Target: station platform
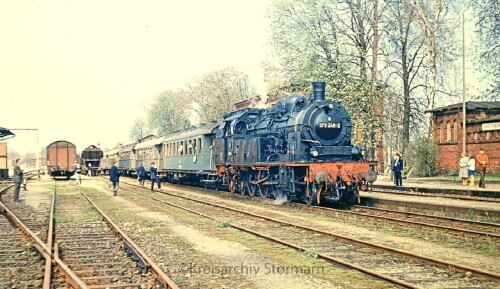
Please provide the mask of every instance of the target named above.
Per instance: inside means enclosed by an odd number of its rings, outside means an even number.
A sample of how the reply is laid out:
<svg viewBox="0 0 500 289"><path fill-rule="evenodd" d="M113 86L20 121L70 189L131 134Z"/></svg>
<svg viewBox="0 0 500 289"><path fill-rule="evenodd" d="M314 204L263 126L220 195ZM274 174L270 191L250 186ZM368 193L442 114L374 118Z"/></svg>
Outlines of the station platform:
<svg viewBox="0 0 500 289"><path fill-rule="evenodd" d="M376 182L374 184L374 189L378 188L391 189L396 189L406 190L411 189L414 191L434 190L439 191L461 191L468 192L472 195L490 195L493 197L500 197L500 182L486 182L486 188L479 188L479 178L476 177L474 186L463 186L459 178L455 181L450 181L434 178L417 178L403 179L403 187L396 187L390 177L391 176L383 176L379 175Z"/></svg>

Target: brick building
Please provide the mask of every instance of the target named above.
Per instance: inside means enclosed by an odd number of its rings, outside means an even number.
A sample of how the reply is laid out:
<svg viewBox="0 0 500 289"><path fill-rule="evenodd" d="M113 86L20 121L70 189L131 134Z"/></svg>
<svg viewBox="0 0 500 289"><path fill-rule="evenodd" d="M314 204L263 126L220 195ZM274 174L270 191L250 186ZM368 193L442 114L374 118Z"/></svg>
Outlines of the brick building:
<svg viewBox="0 0 500 289"><path fill-rule="evenodd" d="M469 155L474 155L478 153L480 148L483 148L488 156L490 161L488 172L500 173L500 102L472 102L466 102L466 153ZM453 171L458 171L458 162L462 152L463 146L463 107L461 103L433 109L429 111L433 114L433 135L438 147L438 151L436 167L439 172L445 173Z"/></svg>

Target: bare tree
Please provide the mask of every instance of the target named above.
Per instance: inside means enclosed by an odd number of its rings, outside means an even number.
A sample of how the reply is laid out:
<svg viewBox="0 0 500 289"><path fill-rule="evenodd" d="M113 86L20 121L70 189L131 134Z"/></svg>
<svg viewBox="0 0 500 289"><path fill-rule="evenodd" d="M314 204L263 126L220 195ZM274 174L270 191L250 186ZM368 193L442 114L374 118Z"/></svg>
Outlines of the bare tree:
<svg viewBox="0 0 500 289"><path fill-rule="evenodd" d="M418 23L420 28L424 34L424 41L426 48L429 76L426 109L430 110L434 108L435 99L437 87L438 67L438 60L439 46L438 41L444 29L444 21L446 4L446 0L404 0L406 4L413 8ZM431 136L432 122L431 115L429 112L426 116L425 127L428 136Z"/></svg>
<svg viewBox="0 0 500 289"><path fill-rule="evenodd" d="M219 70L208 73L190 83L181 93L185 104L190 103L189 107L197 116L202 123L207 123L216 120L221 120L224 114L235 110L234 103L252 96L256 93L251 89L247 75L230 67Z"/></svg>
<svg viewBox="0 0 500 289"><path fill-rule="evenodd" d="M400 80L403 94L401 100L403 105L398 111L402 116L402 144L400 148L403 150L408 146L410 139L410 130L411 116L415 113L411 108L411 98L414 90L422 86L418 81L419 72L423 65L424 55L423 46L424 44L422 34L416 28L414 24L415 18L415 11L405 3L397 0L388 2L388 9L387 14L388 24L387 28L389 37L387 37L388 45L387 53L385 58L388 67L392 69L389 76L396 75ZM393 97L395 102L399 98ZM393 102L388 105L394 105ZM421 111L416 112L421 113Z"/></svg>
<svg viewBox="0 0 500 289"><path fill-rule="evenodd" d="M159 135L164 135L188 127L190 124L187 114L185 110L186 105L182 100L179 93L169 90L167 90L160 93L155 96L153 102L149 107L147 111L147 117L149 126L152 130L156 130Z"/></svg>
<svg viewBox="0 0 500 289"><path fill-rule="evenodd" d="M478 0L476 1L472 1L476 16L478 20L476 24L481 41L479 41L480 58L477 62L479 63L481 68L487 73L487 78L491 79L491 85L485 93L492 99L497 98L500 90L500 7L500 2L496 0Z"/></svg>
<svg viewBox="0 0 500 289"><path fill-rule="evenodd" d="M149 133L149 129L147 127L146 122L142 119L137 119L135 120L130 132L130 140L134 142L135 142L139 139L145 136Z"/></svg>

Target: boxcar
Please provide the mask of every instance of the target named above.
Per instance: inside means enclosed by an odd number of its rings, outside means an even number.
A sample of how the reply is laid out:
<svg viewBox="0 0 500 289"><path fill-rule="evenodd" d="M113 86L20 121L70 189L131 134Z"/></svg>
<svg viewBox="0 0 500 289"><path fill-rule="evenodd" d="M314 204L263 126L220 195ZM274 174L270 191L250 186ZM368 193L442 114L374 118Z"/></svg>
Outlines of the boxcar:
<svg viewBox="0 0 500 289"><path fill-rule="evenodd" d="M103 157L103 151L99 148L93 145L90 145L90 146L83 150L81 154L81 165L87 168L90 166L92 171L92 175L97 175L99 172L101 166L100 162Z"/></svg>
<svg viewBox="0 0 500 289"><path fill-rule="evenodd" d="M0 142L0 179L7 179L8 177L8 169L7 150L7 144L2 142L1 144Z"/></svg>
<svg viewBox="0 0 500 289"><path fill-rule="evenodd" d="M76 147L73 143L63 140L59 140L54 142L47 146L47 170L52 177L65 177L68 179L73 175L75 170L77 157L76 152Z"/></svg>

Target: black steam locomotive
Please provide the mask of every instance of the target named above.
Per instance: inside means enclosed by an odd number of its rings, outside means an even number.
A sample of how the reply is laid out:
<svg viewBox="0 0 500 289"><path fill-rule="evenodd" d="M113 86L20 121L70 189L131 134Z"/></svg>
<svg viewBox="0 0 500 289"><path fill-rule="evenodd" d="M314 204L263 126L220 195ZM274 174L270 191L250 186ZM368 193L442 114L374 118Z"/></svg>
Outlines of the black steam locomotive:
<svg viewBox="0 0 500 289"><path fill-rule="evenodd" d="M364 161L361 149L353 146L351 142L352 121L348 112L340 103L325 99L325 82L315 82L308 102L305 96L298 94L293 94L278 102L269 109L247 109L230 113L219 126L214 143L215 163L220 180L229 186L230 191L238 191L252 195L260 195L266 197L270 194L277 198L304 201L309 204L318 204L325 200L335 202L354 203L361 187L366 187L367 183L375 181L376 175L374 169L376 162Z"/></svg>

